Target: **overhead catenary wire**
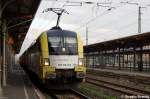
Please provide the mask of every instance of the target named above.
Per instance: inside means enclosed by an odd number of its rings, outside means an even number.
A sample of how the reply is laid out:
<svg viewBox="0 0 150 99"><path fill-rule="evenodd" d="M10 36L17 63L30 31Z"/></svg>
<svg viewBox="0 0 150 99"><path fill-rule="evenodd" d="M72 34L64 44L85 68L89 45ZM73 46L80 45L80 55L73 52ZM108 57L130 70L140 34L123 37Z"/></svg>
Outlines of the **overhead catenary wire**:
<svg viewBox="0 0 150 99"><path fill-rule="evenodd" d="M95 18L96 21L97 17L96 17L91 20L92 22ZM90 23L90 21L86 23L86 24ZM130 3L133 4L138 4L136 3ZM109 7L107 6L102 6L105 7ZM124 2L119 2L122 3ZM78 27L77 29L79 29Z"/></svg>
<svg viewBox="0 0 150 99"><path fill-rule="evenodd" d="M83 24L74 30L77 30L87 25L91 22L95 20L99 17L103 17L102 16L107 14L108 13L105 14L105 12L101 14L92 19L87 22ZM112 9L109 9L111 8L115 8L115 9L120 7L123 6L118 4L126 3L127 2L121 1L115 5L120 5L118 7L114 6L115 7L111 7L108 9L107 8L106 12ZM102 3L96 3L100 5L98 6L105 7L109 7L108 5L107 6L103 5L100 4ZM105 2L101 4L113 4L112 3L112 2L107 3ZM136 3L130 3L131 4L138 4ZM132 1L134 0L129 0ZM128 4L129 2L127 1Z"/></svg>
<svg viewBox="0 0 150 99"><path fill-rule="evenodd" d="M93 18L91 21L95 20ZM90 21L88 22L86 24L90 23ZM111 4L112 2L107 4ZM57 2L58 0L56 0ZM105 1L104 3L106 3ZM106 6L107 8L108 6ZM101 3L98 3L101 4ZM52 0L53 1L53 0ZM54 1L55 1L55 0ZM103 3L102 4L103 4ZM105 7L105 6L104 7ZM96 18L95 19L96 19ZM78 28L77 28L78 29Z"/></svg>
<svg viewBox="0 0 150 99"><path fill-rule="evenodd" d="M114 25L114 21L116 25L117 23L121 21L117 20L119 21L115 20L113 20L108 22L107 22L104 24L96 26L98 27L94 26L93 25L94 29L98 28L102 28L107 27ZM133 16L132 14L133 12L128 12L130 13L125 13L127 14L126 17ZM135 12L137 11L133 11Z"/></svg>
<svg viewBox="0 0 150 99"><path fill-rule="evenodd" d="M110 6L106 6L110 8L108 8L102 13L98 15L90 20L89 20L81 25L77 28L74 30L78 30L85 26L88 26L88 24L101 17L109 13L111 13L109 12L113 10L111 9L116 9L122 6L123 5L119 5L120 4L120 2L115 5L117 5L119 6L109 7Z"/></svg>

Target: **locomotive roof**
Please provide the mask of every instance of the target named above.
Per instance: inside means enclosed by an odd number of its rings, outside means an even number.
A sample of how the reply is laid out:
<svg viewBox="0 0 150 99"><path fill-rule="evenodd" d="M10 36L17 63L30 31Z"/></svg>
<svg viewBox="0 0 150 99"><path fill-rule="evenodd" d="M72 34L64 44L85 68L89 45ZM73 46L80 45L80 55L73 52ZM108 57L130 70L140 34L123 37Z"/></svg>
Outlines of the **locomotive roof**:
<svg viewBox="0 0 150 99"><path fill-rule="evenodd" d="M77 36L76 32L67 30L58 29L54 29L52 30L48 30L47 32L48 36L67 36L76 37Z"/></svg>

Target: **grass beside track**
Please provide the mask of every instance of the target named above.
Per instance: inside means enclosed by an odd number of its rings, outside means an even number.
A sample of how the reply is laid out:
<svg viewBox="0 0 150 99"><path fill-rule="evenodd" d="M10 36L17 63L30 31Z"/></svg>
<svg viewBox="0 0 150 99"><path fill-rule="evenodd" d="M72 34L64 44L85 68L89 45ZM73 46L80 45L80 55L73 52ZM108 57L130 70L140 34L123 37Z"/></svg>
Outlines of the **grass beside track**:
<svg viewBox="0 0 150 99"><path fill-rule="evenodd" d="M92 98L93 99L117 99L117 97L110 95L106 94L103 90L101 90L96 86L91 84L85 83L83 83L79 85L77 90L78 90L84 94L85 94Z"/></svg>

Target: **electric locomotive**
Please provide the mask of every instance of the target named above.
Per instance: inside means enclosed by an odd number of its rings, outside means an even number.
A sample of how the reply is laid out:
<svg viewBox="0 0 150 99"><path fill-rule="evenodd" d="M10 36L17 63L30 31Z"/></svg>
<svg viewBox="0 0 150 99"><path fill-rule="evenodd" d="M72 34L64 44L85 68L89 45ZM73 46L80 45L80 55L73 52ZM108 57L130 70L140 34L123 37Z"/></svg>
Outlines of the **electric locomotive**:
<svg viewBox="0 0 150 99"><path fill-rule="evenodd" d="M67 30L64 30L59 27L57 21L57 25L51 29L47 31L43 32L37 40L35 44L34 44L22 55L20 59L20 63L23 68L28 71L33 75L34 75L39 78L42 82L47 84L52 82L67 83L79 83L84 81L86 72L86 69L84 65L83 50L83 44L81 39L79 35L75 32Z"/></svg>

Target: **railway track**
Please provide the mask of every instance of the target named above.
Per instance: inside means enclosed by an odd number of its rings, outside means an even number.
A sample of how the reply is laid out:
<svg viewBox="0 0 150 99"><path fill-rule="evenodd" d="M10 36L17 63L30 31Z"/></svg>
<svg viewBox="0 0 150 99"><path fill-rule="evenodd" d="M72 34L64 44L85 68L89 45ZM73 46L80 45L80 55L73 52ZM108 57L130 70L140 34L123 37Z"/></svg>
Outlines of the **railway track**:
<svg viewBox="0 0 150 99"><path fill-rule="evenodd" d="M45 92L40 91L39 89L34 86L34 90L38 97L38 99L91 99L91 98L81 93L80 92L73 89L59 90L45 90Z"/></svg>
<svg viewBox="0 0 150 99"><path fill-rule="evenodd" d="M69 89L65 90L51 90L49 95L53 98L51 99L91 99L91 98L73 89Z"/></svg>
<svg viewBox="0 0 150 99"><path fill-rule="evenodd" d="M59 89L61 90L57 89L56 90L50 89L48 88L43 85L32 80L34 90L37 95L39 99L91 99L91 98L81 93L80 92L73 89Z"/></svg>
<svg viewBox="0 0 150 99"><path fill-rule="evenodd" d="M87 76L86 78L86 82L94 85L108 89L121 93L125 95L150 95L150 92L141 90L139 89L129 87L122 85L121 85L107 81L101 80L102 79L97 79L97 78L92 76L92 77Z"/></svg>

